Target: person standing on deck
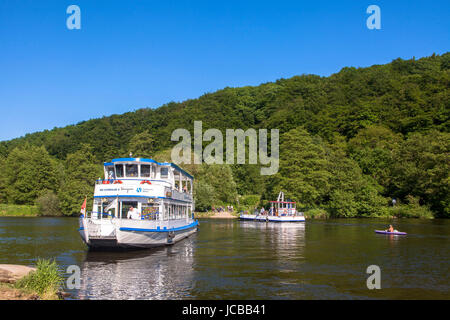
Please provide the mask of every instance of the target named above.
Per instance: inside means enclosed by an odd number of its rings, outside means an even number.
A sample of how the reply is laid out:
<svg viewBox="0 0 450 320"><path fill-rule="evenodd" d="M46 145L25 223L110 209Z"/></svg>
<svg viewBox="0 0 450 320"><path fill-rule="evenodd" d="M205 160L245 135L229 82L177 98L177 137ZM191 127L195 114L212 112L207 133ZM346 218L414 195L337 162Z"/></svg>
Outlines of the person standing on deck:
<svg viewBox="0 0 450 320"><path fill-rule="evenodd" d="M133 207L132 205L129 209L127 216L128 219L139 220L140 220L140 216L138 212L137 213L137 209L133 208Z"/></svg>

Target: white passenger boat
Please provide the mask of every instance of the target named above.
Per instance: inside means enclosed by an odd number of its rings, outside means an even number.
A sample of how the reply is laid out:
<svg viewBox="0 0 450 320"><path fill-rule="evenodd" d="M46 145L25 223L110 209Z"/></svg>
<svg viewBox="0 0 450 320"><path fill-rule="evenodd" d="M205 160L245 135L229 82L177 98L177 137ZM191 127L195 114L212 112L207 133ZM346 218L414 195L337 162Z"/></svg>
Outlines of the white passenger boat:
<svg viewBox="0 0 450 320"><path fill-rule="evenodd" d="M160 163L151 159L135 158L120 158L104 164L105 179L100 179L96 181L92 211L81 215L79 222L79 232L84 242L92 249L137 248L144 248L174 244L197 231L198 223L194 218L193 183L193 177L188 173L173 163Z"/></svg>
<svg viewBox="0 0 450 320"><path fill-rule="evenodd" d="M241 214L240 217L241 220L248 220L266 222L304 222L305 218L303 213L296 210L296 202L284 201L284 193L280 192L278 196L277 201L270 201L271 207L269 210L262 213L257 211L252 214Z"/></svg>

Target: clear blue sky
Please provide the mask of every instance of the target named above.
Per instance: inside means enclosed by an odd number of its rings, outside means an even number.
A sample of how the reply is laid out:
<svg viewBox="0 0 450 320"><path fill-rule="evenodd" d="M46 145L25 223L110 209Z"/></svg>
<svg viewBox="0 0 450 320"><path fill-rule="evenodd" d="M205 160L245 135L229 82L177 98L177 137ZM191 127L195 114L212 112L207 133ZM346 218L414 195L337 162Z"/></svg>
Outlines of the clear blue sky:
<svg viewBox="0 0 450 320"><path fill-rule="evenodd" d="M154 108L171 101L181 101L223 88L258 84L301 74L331 75L346 66L362 67L387 63L398 57L406 59L449 52L450 26L450 0L418 1L411 0L380 1L376 0L258 1L233 0L221 1L80 0L15 0L0 0L0 140L14 138L31 132L63 126L106 115L118 114L144 107ZM366 26L366 8L374 3L381 8L381 30L369 30ZM68 30L66 26L67 6L77 4L81 10L81 30Z"/></svg>

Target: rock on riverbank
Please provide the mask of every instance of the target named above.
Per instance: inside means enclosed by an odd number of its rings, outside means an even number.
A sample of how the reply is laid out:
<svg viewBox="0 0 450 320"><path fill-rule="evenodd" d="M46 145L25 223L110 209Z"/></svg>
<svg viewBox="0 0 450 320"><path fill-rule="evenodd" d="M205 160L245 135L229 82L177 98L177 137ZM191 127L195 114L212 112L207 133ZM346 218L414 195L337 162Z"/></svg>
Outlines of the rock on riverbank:
<svg viewBox="0 0 450 320"><path fill-rule="evenodd" d="M27 275L32 271L36 271L36 268L20 265L4 264L0 264L0 282L5 283L14 283L18 280Z"/></svg>
<svg viewBox="0 0 450 320"><path fill-rule="evenodd" d="M37 295L29 293L24 292L21 290L14 288L8 285L14 283L18 280L29 274L31 271L35 271L37 269L35 268L20 265L4 264L0 264L0 300L35 300L39 298Z"/></svg>

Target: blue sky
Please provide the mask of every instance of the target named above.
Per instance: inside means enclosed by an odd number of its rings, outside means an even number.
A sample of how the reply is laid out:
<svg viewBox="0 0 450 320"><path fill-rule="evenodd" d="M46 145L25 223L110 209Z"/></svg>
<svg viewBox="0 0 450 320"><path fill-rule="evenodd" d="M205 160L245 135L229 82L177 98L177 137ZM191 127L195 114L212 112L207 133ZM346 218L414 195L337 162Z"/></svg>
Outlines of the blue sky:
<svg viewBox="0 0 450 320"><path fill-rule="evenodd" d="M181 101L223 88L258 84L296 75L312 73L327 76L346 66L362 67L387 63L398 57L406 59L449 52L450 26L450 0L422 1L361 1L357 0L277 1L178 1L116 0L112 1L82 0L63 1L0 0L0 140L9 139L33 132L63 126L106 115L119 114L145 107L154 108L171 101ZM67 6L77 4L81 10L81 30L68 30L66 26ZM376 3L381 9L381 30L370 30L366 27L367 7Z"/></svg>

